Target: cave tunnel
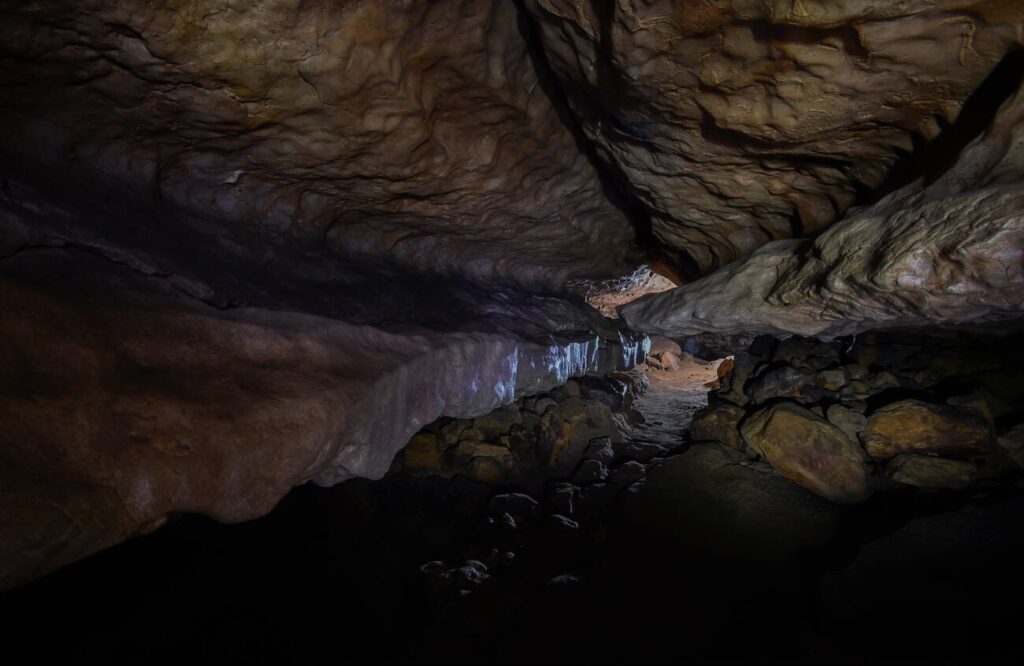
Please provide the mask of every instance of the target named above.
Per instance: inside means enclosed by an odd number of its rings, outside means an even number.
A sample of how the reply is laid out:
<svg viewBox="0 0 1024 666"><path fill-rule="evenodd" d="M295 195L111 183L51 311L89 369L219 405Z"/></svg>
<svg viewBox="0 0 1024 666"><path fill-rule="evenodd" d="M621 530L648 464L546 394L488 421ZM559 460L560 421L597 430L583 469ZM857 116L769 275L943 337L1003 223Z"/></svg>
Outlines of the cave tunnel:
<svg viewBox="0 0 1024 666"><path fill-rule="evenodd" d="M5 657L13 663L907 663L1021 663L1024 494L1024 3L1014 0L912 2L685 0L263 0L0 0L0 572L0 615Z"/></svg>

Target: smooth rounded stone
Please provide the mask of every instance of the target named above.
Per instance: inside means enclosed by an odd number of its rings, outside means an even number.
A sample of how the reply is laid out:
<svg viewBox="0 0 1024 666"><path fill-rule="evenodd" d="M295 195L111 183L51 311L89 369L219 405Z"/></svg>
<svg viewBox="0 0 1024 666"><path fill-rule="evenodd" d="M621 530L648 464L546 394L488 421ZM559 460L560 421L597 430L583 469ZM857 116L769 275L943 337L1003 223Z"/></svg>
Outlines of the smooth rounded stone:
<svg viewBox="0 0 1024 666"><path fill-rule="evenodd" d="M584 485L591 484L603 481L607 478L609 472L606 466L601 460L593 459L585 459L581 463L572 477L572 482L578 485Z"/></svg>
<svg viewBox="0 0 1024 666"><path fill-rule="evenodd" d="M457 445L461 438L462 433L471 426L471 422L467 420L457 419L441 427L441 434L442 444L444 448L449 448Z"/></svg>
<svg viewBox="0 0 1024 666"><path fill-rule="evenodd" d="M628 386L622 382L612 379L582 378L580 384L582 396L588 400L601 402L614 411L619 410L626 406L627 398L631 399Z"/></svg>
<svg viewBox="0 0 1024 666"><path fill-rule="evenodd" d="M849 379L862 381L867 380L870 374L868 368L859 364L854 363L841 366L846 372Z"/></svg>
<svg viewBox="0 0 1024 666"><path fill-rule="evenodd" d="M703 441L718 441L734 449L742 451L746 448L740 435L738 424L746 413L742 408L725 402L717 402L710 405L696 415L690 425L689 431L691 440L696 442Z"/></svg>
<svg viewBox="0 0 1024 666"><path fill-rule="evenodd" d="M564 389L569 397L580 397L581 393L580 384L575 380L568 380L564 386Z"/></svg>
<svg viewBox="0 0 1024 666"><path fill-rule="evenodd" d="M686 552L709 560L787 562L803 549L823 545L834 535L839 507L791 483L766 467L750 466L741 453L717 442L693 447L649 469L644 482L635 493L622 495L617 505L616 526L623 530L666 535L683 545Z"/></svg>
<svg viewBox="0 0 1024 666"><path fill-rule="evenodd" d="M900 453L917 452L944 455L985 452L989 450L992 437L991 427L984 418L974 413L944 405L935 405L916 400L903 400L878 409L868 419L863 438L865 448L870 455L876 458L891 458Z"/></svg>
<svg viewBox="0 0 1024 666"><path fill-rule="evenodd" d="M571 531L578 530L580 526L578 522L561 514L556 513L548 515L547 519L548 525L556 529L564 531Z"/></svg>
<svg viewBox="0 0 1024 666"><path fill-rule="evenodd" d="M630 371L617 371L610 374L609 377L626 385L632 395L637 397L645 394L649 387L649 380L646 374L638 370Z"/></svg>
<svg viewBox="0 0 1024 666"><path fill-rule="evenodd" d="M915 454L900 454L891 459L885 468L889 478L898 483L924 488L961 490L970 486L977 479L976 467L972 462Z"/></svg>
<svg viewBox="0 0 1024 666"><path fill-rule="evenodd" d="M718 398L740 406L746 405L748 401L745 385L748 380L753 374L758 365L762 362L760 358L746 351L741 351L734 355L732 368L730 373L724 376L720 376L721 390L716 394Z"/></svg>
<svg viewBox="0 0 1024 666"><path fill-rule="evenodd" d="M530 496L524 493L502 493L494 496L489 500L488 507L489 514L498 515L504 513L508 513L513 515L528 513L538 506L537 500Z"/></svg>
<svg viewBox="0 0 1024 666"><path fill-rule="evenodd" d="M497 524L503 529L507 531L515 531L518 527L514 517L507 513L503 513L498 519Z"/></svg>
<svg viewBox="0 0 1024 666"><path fill-rule="evenodd" d="M534 411L539 415L543 416L549 409L557 406L557 402L553 399L545 396L536 400Z"/></svg>
<svg viewBox="0 0 1024 666"><path fill-rule="evenodd" d="M845 371L841 368L832 368L834 369L821 370L816 374L814 382L816 387L835 392L839 391L845 386L849 379Z"/></svg>
<svg viewBox="0 0 1024 666"><path fill-rule="evenodd" d="M623 463L612 471L609 480L609 484L618 487L626 486L644 477L646 473L646 466L639 462L634 460Z"/></svg>
<svg viewBox="0 0 1024 666"><path fill-rule="evenodd" d="M855 440L838 428L809 410L790 402L783 402L754 413L741 425L741 432L746 444L759 453L783 476L821 496L837 502L858 502L867 499L873 491L869 470L863 452Z"/></svg>
<svg viewBox="0 0 1024 666"><path fill-rule="evenodd" d="M405 467L411 470L432 470L437 469L441 466L442 454L441 442L436 436L427 432L420 432L413 436L403 451L402 459Z"/></svg>
<svg viewBox="0 0 1024 666"><path fill-rule="evenodd" d="M862 413L848 407L843 404L836 403L829 406L826 413L828 421L850 435L854 437L866 427L867 419Z"/></svg>
<svg viewBox="0 0 1024 666"><path fill-rule="evenodd" d="M997 437L996 442L1000 449L1006 454L1019 466L1024 467L1024 422L1022 422Z"/></svg>
<svg viewBox="0 0 1024 666"><path fill-rule="evenodd" d="M521 424L523 420L518 408L515 403L493 411L477 418L473 422L473 428L481 434L483 440L494 440L504 433L508 433L513 425Z"/></svg>

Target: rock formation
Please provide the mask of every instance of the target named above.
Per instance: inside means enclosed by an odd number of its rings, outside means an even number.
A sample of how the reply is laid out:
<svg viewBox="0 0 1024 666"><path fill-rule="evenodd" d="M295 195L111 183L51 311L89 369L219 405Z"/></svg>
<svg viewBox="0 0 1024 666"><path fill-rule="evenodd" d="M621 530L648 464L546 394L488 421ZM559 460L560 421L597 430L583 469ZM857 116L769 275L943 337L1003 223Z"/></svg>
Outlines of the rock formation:
<svg viewBox="0 0 1024 666"><path fill-rule="evenodd" d="M500 482L514 439L552 464L570 449L586 459L572 474L594 487L626 487L663 448L640 442L607 481L605 428L629 410L601 378L642 361L656 332L686 349L743 350L692 435L732 447L721 460L761 456L787 477L835 501L859 501L887 483L961 488L986 477L983 468L1024 458L1013 390L986 383L991 372L955 362L969 351L953 344L951 366L902 368L851 358L872 343L847 337L882 327L995 324L1005 334L1024 307L1022 158L1024 94L1018 92L1024 9L1016 0L938 0L929 3L804 0L515 1L267 0L0 2L0 396L0 588L18 584L191 511L234 522L264 515L292 486L383 475L404 445L403 465L436 471L454 460L460 473ZM665 340L647 369L667 372L680 356ZM965 371L976 393L950 393ZM767 344L763 334L821 337ZM573 376L582 395L560 395ZM1010 94L998 115L985 104ZM636 393L644 379L619 376Z"/></svg>

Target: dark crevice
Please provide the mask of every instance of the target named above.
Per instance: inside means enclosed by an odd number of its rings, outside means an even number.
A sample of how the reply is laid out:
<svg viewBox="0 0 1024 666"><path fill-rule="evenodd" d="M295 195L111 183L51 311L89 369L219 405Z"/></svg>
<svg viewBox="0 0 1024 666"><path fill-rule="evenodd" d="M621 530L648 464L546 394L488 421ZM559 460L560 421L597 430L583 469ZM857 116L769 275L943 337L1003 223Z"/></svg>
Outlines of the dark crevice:
<svg viewBox="0 0 1024 666"><path fill-rule="evenodd" d="M946 127L936 138L929 142L918 134L912 134L913 148L910 152L900 151L900 156L884 182L880 186L869 191L861 190L853 206L870 205L888 194L922 178L925 185L932 183L953 166L966 146L990 127L999 109L1020 87L1024 78L1024 50L1017 50L1006 55L963 105L955 121Z"/></svg>
<svg viewBox="0 0 1024 666"><path fill-rule="evenodd" d="M699 274L696 262L682 250L663 248L654 235L650 212L632 190L627 177L617 165L601 159L595 145L585 133L570 102L570 96L579 100L587 99L582 91L568 91L573 82L561 82L548 62L538 24L525 8L523 0L515 0L518 28L525 43L541 89L550 101L560 120L574 138L577 148L588 160L597 173L604 193L608 200L626 216L635 230L637 244L646 254L649 262L667 265L666 271L688 280L693 279ZM618 98L621 87L613 68L609 65L611 58L610 43L611 7L597 3L602 33L597 62L599 86L603 94ZM643 142L649 135L643 126L602 111L598 106L588 103L581 112L595 114L597 127ZM611 107L623 108L617 100Z"/></svg>

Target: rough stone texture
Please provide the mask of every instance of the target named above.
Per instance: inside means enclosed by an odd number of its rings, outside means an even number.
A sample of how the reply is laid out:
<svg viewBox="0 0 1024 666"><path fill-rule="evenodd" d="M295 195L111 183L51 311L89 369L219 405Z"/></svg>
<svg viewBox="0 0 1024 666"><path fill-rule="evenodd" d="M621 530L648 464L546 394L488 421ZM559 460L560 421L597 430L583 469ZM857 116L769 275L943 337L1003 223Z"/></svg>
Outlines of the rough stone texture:
<svg viewBox="0 0 1024 666"><path fill-rule="evenodd" d="M926 488L949 489L966 489L976 478L975 466L971 462L914 454L899 454L887 466L887 473L892 480L902 484Z"/></svg>
<svg viewBox="0 0 1024 666"><path fill-rule="evenodd" d="M629 324L654 333L675 337L710 333L733 336L758 332L792 333L830 338L882 327L967 323L1019 318L1024 310L1024 194L1024 152L1020 148L1024 135L1024 93L1019 91L1001 109L989 131L965 149L954 166L934 182L920 180L851 215L814 239L771 242L750 255L699 281L665 293L644 297L619 310Z"/></svg>
<svg viewBox="0 0 1024 666"><path fill-rule="evenodd" d="M820 231L842 214L862 188L877 188L902 151L911 150L913 136L934 137L955 118L964 100L1010 49L1021 45L1024 8L1014 0L941 0L929 3L849 0L748 0L700 2L689 0L527 0L526 5L539 24L545 51L589 140L651 213L655 236L703 272L725 265L769 241Z"/></svg>
<svg viewBox="0 0 1024 666"><path fill-rule="evenodd" d="M870 476L863 451L855 441L839 429L810 411L792 403L781 403L751 414L741 427L743 438L750 447L765 457L778 472L796 483L828 499L839 502L855 502L865 500L872 492Z"/></svg>
<svg viewBox="0 0 1024 666"><path fill-rule="evenodd" d="M877 458L890 458L901 453L928 453L936 455L966 453L981 453L990 450L992 438L991 428L985 420L970 412L948 407L928 404L915 400L904 400L886 406L873 413L868 419L863 435L865 448L870 455Z"/></svg>
<svg viewBox="0 0 1024 666"><path fill-rule="evenodd" d="M548 390L574 375L607 373L634 364L637 346L624 335L537 343L506 333L381 329L303 313L245 307L218 309L184 296L165 281L71 248L26 251L0 262L0 396L0 588L23 581L156 526L176 512L202 512L222 521L239 521L265 514L292 487L308 481L329 485L354 476L379 477L420 426L443 415L475 417L525 394ZM544 319L536 310L527 319Z"/></svg>
<svg viewBox="0 0 1024 666"><path fill-rule="evenodd" d="M177 210L189 230L221 246L220 253L259 252L285 262L288 246L309 244L336 257L395 262L406 267L549 285L571 278L625 274L634 233L625 217L605 198L595 172L556 112L537 77L512 2L446 0L425 3L277 0L259 3L209 1L166 2L77 0L5 4L0 25L0 83L11 91L0 104L7 177L23 178L38 170L61 189L112 186Z"/></svg>
<svg viewBox="0 0 1024 666"><path fill-rule="evenodd" d="M740 436L738 424L746 413L742 408L722 402L711 405L697 415L691 423L689 431L692 441L718 441L734 449L742 451L746 448Z"/></svg>

